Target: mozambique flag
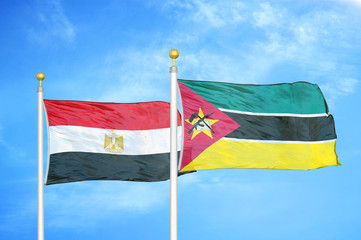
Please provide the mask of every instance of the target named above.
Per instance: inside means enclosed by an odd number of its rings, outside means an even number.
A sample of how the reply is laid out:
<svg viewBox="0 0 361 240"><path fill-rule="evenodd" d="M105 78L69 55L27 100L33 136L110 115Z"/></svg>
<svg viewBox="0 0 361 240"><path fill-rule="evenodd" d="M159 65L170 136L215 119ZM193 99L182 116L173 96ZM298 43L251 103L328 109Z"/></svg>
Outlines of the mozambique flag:
<svg viewBox="0 0 361 240"><path fill-rule="evenodd" d="M110 103L75 101L44 100L48 123L48 142L49 156L46 180L46 185L89 180L110 180L143 181L147 182L169 180L170 154L170 104L165 102L125 103ZM180 113L178 119L178 132L181 133Z"/></svg>
<svg viewBox="0 0 361 240"><path fill-rule="evenodd" d="M253 168L276 169L305 170L340 165L335 151L336 137L333 116L329 114L327 104L321 91L317 85L305 82L298 82L290 84L260 85L245 85L228 83L184 80L179 79L178 84L182 103L184 132L183 141L183 151L180 167L181 171L229 168Z"/></svg>

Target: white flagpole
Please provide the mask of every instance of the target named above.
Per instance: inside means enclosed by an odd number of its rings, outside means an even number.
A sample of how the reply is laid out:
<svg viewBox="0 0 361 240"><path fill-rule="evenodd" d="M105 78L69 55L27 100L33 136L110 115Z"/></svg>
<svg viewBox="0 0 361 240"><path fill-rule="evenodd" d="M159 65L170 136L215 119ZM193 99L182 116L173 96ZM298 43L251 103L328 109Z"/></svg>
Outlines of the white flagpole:
<svg viewBox="0 0 361 240"><path fill-rule="evenodd" d="M179 52L175 49L173 49L169 52L169 56L173 59L173 66L170 67L171 96L170 99L170 130L171 128L170 137L170 240L178 240L178 225L177 186L178 167L177 160L177 74L178 70L175 64L175 59L179 56Z"/></svg>
<svg viewBox="0 0 361 240"><path fill-rule="evenodd" d="M37 89L38 103L38 240L44 240L44 176L43 178L44 170L44 159L43 142L44 144L43 137L43 94L44 90L41 84L45 77L44 73L39 72L36 77L40 81L40 85Z"/></svg>

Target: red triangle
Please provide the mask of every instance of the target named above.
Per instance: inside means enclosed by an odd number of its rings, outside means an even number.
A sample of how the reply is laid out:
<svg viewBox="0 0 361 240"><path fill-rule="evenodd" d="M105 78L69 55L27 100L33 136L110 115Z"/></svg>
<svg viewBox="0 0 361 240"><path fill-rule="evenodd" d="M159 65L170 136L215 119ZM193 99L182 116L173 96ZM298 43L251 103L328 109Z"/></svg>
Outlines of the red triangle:
<svg viewBox="0 0 361 240"><path fill-rule="evenodd" d="M184 135L183 154L180 170L181 170L191 162L198 156L206 149L220 139L225 136L239 127L240 126L224 113L212 104L200 96L188 87L178 81L178 84L180 91L183 109L184 125L184 130L183 137ZM202 132L196 135L192 140L193 132L189 133L193 126L193 125L186 121L193 115L191 114L199 113L200 108L205 115L213 113L208 119L217 120L211 127L215 133L212 132L212 138Z"/></svg>

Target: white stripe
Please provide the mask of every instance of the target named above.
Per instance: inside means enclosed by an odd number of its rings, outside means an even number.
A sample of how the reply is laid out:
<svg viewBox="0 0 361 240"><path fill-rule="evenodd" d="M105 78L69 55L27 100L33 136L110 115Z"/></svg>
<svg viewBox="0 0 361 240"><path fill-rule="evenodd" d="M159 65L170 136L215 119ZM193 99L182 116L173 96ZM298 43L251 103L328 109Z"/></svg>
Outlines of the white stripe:
<svg viewBox="0 0 361 240"><path fill-rule="evenodd" d="M49 126L49 154L64 152L84 152L103 153L107 153L104 148L105 134L111 134L111 129L104 129L84 127L74 126L58 126ZM165 153L170 152L170 128L165 128L163 129L141 130L134 131L132 130L113 130L118 135L122 135L124 143L124 151L116 154L131 155L139 155ZM182 130L181 126L178 126L178 137L180 140ZM180 150L180 144L178 144L178 150ZM182 143L179 139L178 143Z"/></svg>
<svg viewBox="0 0 361 240"><path fill-rule="evenodd" d="M246 139L228 138L225 137L220 139L221 140L225 140L241 142L251 142L268 143L281 143L290 144L288 143L295 144L317 144L322 143L335 142L336 140L336 139L317 141L289 141L271 140L256 140Z"/></svg>
<svg viewBox="0 0 361 240"><path fill-rule="evenodd" d="M226 112L241 114L249 115L262 116L277 116L296 117L303 117L307 118L307 117L311 118L312 117L328 117L329 115L328 113L310 114L302 114L284 113L260 113L250 112L240 111L236 110L219 108L221 111Z"/></svg>

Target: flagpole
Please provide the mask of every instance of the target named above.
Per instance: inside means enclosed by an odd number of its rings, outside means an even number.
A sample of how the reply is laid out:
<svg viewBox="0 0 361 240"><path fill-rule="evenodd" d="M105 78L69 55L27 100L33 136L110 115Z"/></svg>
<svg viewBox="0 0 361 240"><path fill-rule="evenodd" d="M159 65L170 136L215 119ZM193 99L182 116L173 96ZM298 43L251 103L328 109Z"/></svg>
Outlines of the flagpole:
<svg viewBox="0 0 361 240"><path fill-rule="evenodd" d="M170 67L171 96L170 107L170 127L171 131L170 136L170 189L170 240L178 240L178 228L177 189L177 178L178 174L177 157L177 74L178 70L175 64L175 59L179 56L179 52L175 49L173 49L169 52L169 56L173 59L173 66Z"/></svg>
<svg viewBox="0 0 361 240"><path fill-rule="evenodd" d="M40 85L37 89L38 103L38 240L44 240L44 181L43 177L44 171L44 160L43 147L44 143L43 138L43 94L44 90L41 85L43 79L44 81L45 75L40 71L36 76L39 81L40 81Z"/></svg>

